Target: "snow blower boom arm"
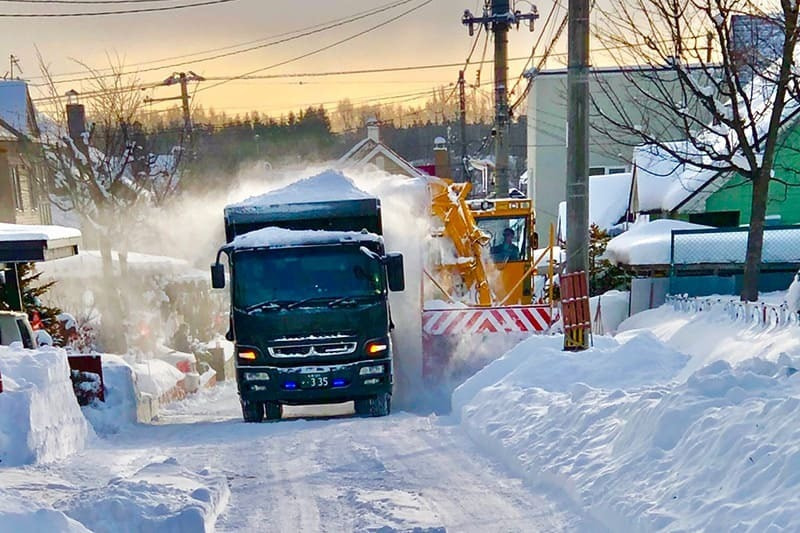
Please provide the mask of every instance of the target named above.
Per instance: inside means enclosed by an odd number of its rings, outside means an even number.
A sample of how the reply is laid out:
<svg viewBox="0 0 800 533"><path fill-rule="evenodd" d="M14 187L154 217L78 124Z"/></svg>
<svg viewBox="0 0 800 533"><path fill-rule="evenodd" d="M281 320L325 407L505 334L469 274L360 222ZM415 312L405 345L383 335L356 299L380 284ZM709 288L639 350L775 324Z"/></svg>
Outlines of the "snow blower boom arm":
<svg viewBox="0 0 800 533"><path fill-rule="evenodd" d="M476 292L476 304L480 306L491 306L492 296L488 278L482 259L482 250L489 243L490 237L479 229L467 204L466 199L471 189L471 183L452 183L439 179L430 180L432 214L436 216L443 224L442 233L453 243L458 259L454 264L441 266L460 275L467 287L474 287Z"/></svg>

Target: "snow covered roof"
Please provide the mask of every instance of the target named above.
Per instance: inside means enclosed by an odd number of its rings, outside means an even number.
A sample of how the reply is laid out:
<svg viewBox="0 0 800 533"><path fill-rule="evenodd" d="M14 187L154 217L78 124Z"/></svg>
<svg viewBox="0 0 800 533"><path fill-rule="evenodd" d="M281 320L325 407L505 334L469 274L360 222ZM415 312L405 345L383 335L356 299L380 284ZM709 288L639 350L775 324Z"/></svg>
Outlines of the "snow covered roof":
<svg viewBox="0 0 800 533"><path fill-rule="evenodd" d="M410 163L383 143L367 137L355 145L344 155L337 162L337 166L342 169L355 168L372 164L376 157L382 156L388 159L403 170L405 174L411 177L423 177L427 175Z"/></svg>
<svg viewBox="0 0 800 533"><path fill-rule="evenodd" d="M51 241L73 239L80 239L81 235L80 231L74 228L65 227L50 225L24 225L18 224L0 223L0 241L5 242L36 241Z"/></svg>
<svg viewBox="0 0 800 533"><path fill-rule="evenodd" d="M640 223L635 224L626 232L613 238L609 242L604 256L614 264L637 265L641 266L670 265L672 231L688 229L710 229L710 227L671 219L660 219L652 222Z"/></svg>
<svg viewBox="0 0 800 533"><path fill-rule="evenodd" d="M231 242L231 247L235 249L263 247L277 248L304 245L322 245L344 243L375 242L381 242L381 237L373 233L363 232L351 232L308 230L291 230L274 227L268 227L238 236Z"/></svg>
<svg viewBox="0 0 800 533"><path fill-rule="evenodd" d="M721 187L723 182L714 182L719 173L711 170L704 170L690 164L682 163L664 149L655 145L644 145L634 148L635 187L636 195L633 208L638 212L646 213L650 212L673 211L680 208L692 198L704 199ZM677 141L667 145L676 152L692 158L698 155L688 141Z"/></svg>
<svg viewBox="0 0 800 533"><path fill-rule="evenodd" d="M0 80L0 118L15 130L27 136L38 136L38 129L33 111L33 107L29 96L26 82L22 80Z"/></svg>
<svg viewBox="0 0 800 533"><path fill-rule="evenodd" d="M603 230L608 230L620 222L624 217L627 211L631 192L632 180L632 173L622 173L605 175L591 176L589 182L589 218L590 224L595 224ZM559 236L563 241L566 236L567 221L566 210L566 202L560 202L558 216Z"/></svg>
<svg viewBox="0 0 800 533"><path fill-rule="evenodd" d="M284 204L295 203L327 202L337 200L351 200L374 199L374 197L358 188L351 179L345 176L341 171L329 169L317 175L300 180L284 187L267 193L249 198L241 202L227 206L225 210L247 211Z"/></svg>
<svg viewBox="0 0 800 533"><path fill-rule="evenodd" d="M41 269L47 276L60 279L67 278L90 278L100 276L102 271L102 258L99 250L85 250L72 257L61 259L42 265ZM184 276L191 275L207 278L207 272L193 268L189 262L177 258L131 252L127 253L127 266L130 271L138 273L169 274ZM111 256L113 268L118 268L119 262L118 252L112 252Z"/></svg>
<svg viewBox="0 0 800 533"><path fill-rule="evenodd" d="M72 228L50 225L46 226L0 223L0 262L19 262L42 261L76 254L81 235L79 230Z"/></svg>

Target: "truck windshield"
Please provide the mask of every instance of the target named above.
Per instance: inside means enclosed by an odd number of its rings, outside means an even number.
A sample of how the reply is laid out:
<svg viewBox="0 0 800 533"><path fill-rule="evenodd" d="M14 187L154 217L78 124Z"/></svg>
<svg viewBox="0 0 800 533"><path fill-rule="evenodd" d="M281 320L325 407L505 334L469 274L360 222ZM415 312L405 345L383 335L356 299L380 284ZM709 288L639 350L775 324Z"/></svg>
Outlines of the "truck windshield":
<svg viewBox="0 0 800 533"><path fill-rule="evenodd" d="M234 283L234 300L237 307L246 308L272 302L288 304L305 300L323 304L328 300L374 296L384 293L384 278L381 264L360 251L358 247L333 247L329 248L314 248L247 251L237 252L233 259Z"/></svg>

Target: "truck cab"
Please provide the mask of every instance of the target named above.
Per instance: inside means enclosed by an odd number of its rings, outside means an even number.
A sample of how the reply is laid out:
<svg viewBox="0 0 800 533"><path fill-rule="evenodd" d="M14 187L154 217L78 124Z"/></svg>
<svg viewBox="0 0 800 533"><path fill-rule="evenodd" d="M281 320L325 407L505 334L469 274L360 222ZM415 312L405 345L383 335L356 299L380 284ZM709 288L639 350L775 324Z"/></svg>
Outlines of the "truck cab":
<svg viewBox="0 0 800 533"><path fill-rule="evenodd" d="M382 416L390 413L393 379L392 345L389 333L393 327L387 292L404 288L402 255L385 253L383 237L366 227L351 229L359 225L380 230L380 205L375 197L314 202L270 203L270 198L262 198L226 208L226 226L229 242L221 248L212 269L212 284L216 289L225 285L225 272L220 260L222 253L228 258L231 302L229 338L235 342L237 382L244 420L250 422L281 418L283 405L338 403L353 400L357 414Z"/></svg>

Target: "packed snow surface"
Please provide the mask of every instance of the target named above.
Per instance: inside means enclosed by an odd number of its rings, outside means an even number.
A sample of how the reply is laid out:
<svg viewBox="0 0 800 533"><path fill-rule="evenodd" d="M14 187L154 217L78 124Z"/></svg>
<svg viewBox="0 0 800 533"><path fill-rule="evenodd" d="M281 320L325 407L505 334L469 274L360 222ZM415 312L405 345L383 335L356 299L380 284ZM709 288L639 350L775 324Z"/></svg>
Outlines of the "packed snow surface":
<svg viewBox="0 0 800 533"><path fill-rule="evenodd" d="M84 447L90 434L89 426L82 414L74 394L65 350L46 347L36 350L25 350L16 344L11 347L0 346L0 374L3 378L5 392L0 393L0 468L17 465L51 462L65 458Z"/></svg>
<svg viewBox="0 0 800 533"><path fill-rule="evenodd" d="M382 238L376 234L365 232L353 232L310 230L291 230L275 227L268 227L237 236L230 244L235 248L270 247L285 247L303 245L367 242L379 242Z"/></svg>
<svg viewBox="0 0 800 533"><path fill-rule="evenodd" d="M256 196L247 199L241 202L229 205L227 209L239 210L255 209L264 206L272 206L290 203L299 203L320 202L336 200L349 200L370 199L374 197L358 188L352 180L339 171L330 169L313 176L298 180L284 187Z"/></svg>
<svg viewBox="0 0 800 533"><path fill-rule="evenodd" d="M660 219L651 222L635 224L626 232L613 238L608 244L605 255L608 260L616 264L639 265L670 265L671 238L673 230L696 229L710 229L710 227L676 220Z"/></svg>
<svg viewBox="0 0 800 533"><path fill-rule="evenodd" d="M81 239L81 232L73 228L51 225L24 225L18 224L0 223L0 241L42 241L68 239Z"/></svg>

